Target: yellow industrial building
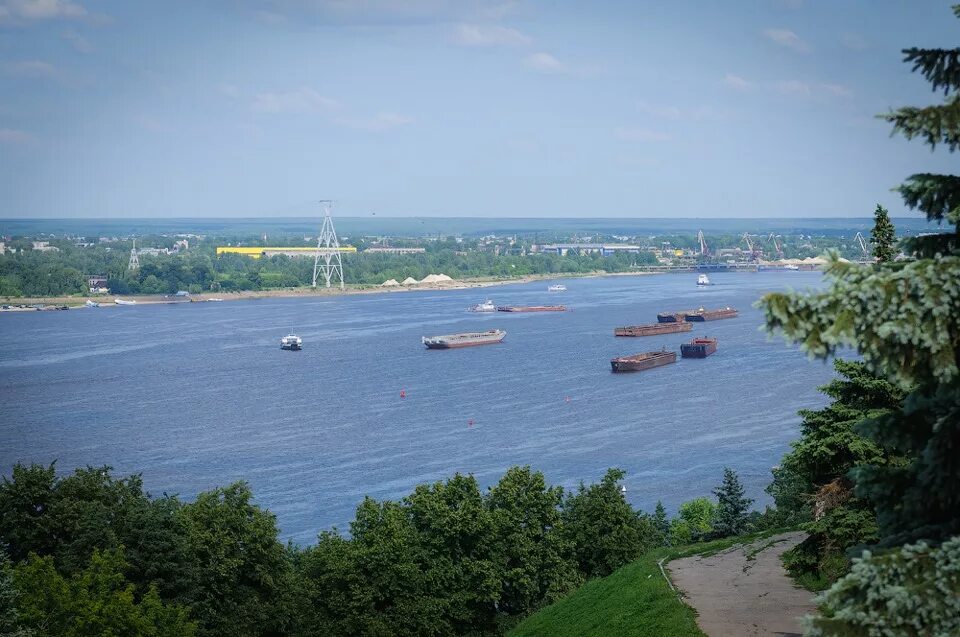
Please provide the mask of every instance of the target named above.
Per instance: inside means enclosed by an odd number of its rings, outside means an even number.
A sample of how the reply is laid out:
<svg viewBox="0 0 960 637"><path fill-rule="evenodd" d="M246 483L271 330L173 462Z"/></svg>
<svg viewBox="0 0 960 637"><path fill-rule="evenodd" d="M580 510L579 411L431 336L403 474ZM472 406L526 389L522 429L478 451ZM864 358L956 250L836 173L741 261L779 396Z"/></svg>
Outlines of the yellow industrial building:
<svg viewBox="0 0 960 637"><path fill-rule="evenodd" d="M217 246L216 251L217 255L229 253L245 255L254 258L259 258L263 256L269 257L282 254L289 256L312 256L316 253L317 247L243 247ZM342 253L354 253L358 250L352 246L347 246L336 248L324 248L323 250L329 252L336 251Z"/></svg>

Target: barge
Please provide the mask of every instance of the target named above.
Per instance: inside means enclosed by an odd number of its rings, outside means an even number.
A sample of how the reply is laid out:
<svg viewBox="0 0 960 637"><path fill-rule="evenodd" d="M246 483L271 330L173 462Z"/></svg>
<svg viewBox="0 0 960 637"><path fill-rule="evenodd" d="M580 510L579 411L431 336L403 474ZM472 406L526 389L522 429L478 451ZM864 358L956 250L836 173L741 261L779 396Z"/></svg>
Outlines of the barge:
<svg viewBox="0 0 960 637"><path fill-rule="evenodd" d="M657 319L659 323L670 323L683 322L688 314L695 312L695 310L681 310L681 311L657 313Z"/></svg>
<svg viewBox="0 0 960 637"><path fill-rule="evenodd" d="M560 312L568 310L565 305L542 305L540 306L499 306L496 308L498 312L511 312L515 313L524 312Z"/></svg>
<svg viewBox="0 0 960 637"><path fill-rule="evenodd" d="M473 332L427 337L422 337L422 342L425 347L429 349L449 349L483 345L500 343L506 335L506 331L496 329L483 332Z"/></svg>
<svg viewBox="0 0 960 637"><path fill-rule="evenodd" d="M700 322L724 319L732 318L736 318L738 314L737 310L729 307L712 310L706 310L702 307L694 311L687 313L684 317L686 321Z"/></svg>
<svg viewBox="0 0 960 637"><path fill-rule="evenodd" d="M642 371L677 362L676 361L676 352L663 350L659 351L647 352L624 357L615 358L611 360L611 365L613 373L636 371Z"/></svg>
<svg viewBox="0 0 960 637"><path fill-rule="evenodd" d="M695 338L691 341L681 345L681 357L686 358L705 358L717 351L717 339L713 338Z"/></svg>
<svg viewBox="0 0 960 637"><path fill-rule="evenodd" d="M640 337L691 331L694 326L684 321L678 322L663 322L652 324L618 327L614 329L614 335L618 337Z"/></svg>

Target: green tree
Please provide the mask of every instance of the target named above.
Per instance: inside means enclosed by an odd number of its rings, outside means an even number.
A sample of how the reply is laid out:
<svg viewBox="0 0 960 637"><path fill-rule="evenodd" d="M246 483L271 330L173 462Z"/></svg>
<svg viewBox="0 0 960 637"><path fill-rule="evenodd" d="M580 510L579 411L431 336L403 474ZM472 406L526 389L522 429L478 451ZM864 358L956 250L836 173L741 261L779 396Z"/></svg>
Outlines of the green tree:
<svg viewBox="0 0 960 637"><path fill-rule="evenodd" d="M664 505L658 500L656 504L655 510L651 520L652 525L656 532L658 544L663 545L669 544L670 536L670 523Z"/></svg>
<svg viewBox="0 0 960 637"><path fill-rule="evenodd" d="M701 540L712 531L712 524L717 506L709 498L701 497L681 504L676 517L672 520L670 530L670 541L672 546L677 546Z"/></svg>
<svg viewBox="0 0 960 637"><path fill-rule="evenodd" d="M290 566L284 548L277 540L278 532L274 516L253 504L251 491L246 483L238 482L230 486L199 494L194 502L184 505L181 510L195 563L198 593L193 608L193 616L199 621L201 634L246 636L264 634L280 630L288 620L281 607L283 587L288 583Z"/></svg>
<svg viewBox="0 0 960 637"><path fill-rule="evenodd" d="M712 524L713 528L712 533L713 537L724 537L741 534L746 531L749 507L753 503L752 499L744 497L744 489L737 475L732 469L724 467L723 483L712 491L718 502L713 518Z"/></svg>
<svg viewBox="0 0 960 637"><path fill-rule="evenodd" d="M53 558L32 556L14 568L14 582L20 594L19 606L23 624L40 634L67 637L87 637L93 635L125 637L190 637L196 633L196 627L188 618L186 609L180 606L163 604L154 588L148 589L138 601L133 585L125 580L123 573L126 566L120 551L99 552L95 550L87 567L67 579L55 570Z"/></svg>
<svg viewBox="0 0 960 637"><path fill-rule="evenodd" d="M57 542L49 523L49 514L51 505L54 499L54 488L56 477L54 465L44 466L34 464L27 467L17 462L13 467L11 479L4 475L0 490L0 543L6 546L9 557L15 562L25 559L32 552L42 555L51 554L57 547Z"/></svg>
<svg viewBox="0 0 960 637"><path fill-rule="evenodd" d="M873 246L873 256L876 257L878 263L884 263L893 261L896 255L896 240L895 229L889 217L888 211L878 203L874 215L874 226L871 235L870 242Z"/></svg>
<svg viewBox="0 0 960 637"><path fill-rule="evenodd" d="M20 596L14 584L12 566L6 553L0 547L0 637L29 637L31 633L23 627L17 608L17 604Z"/></svg>
<svg viewBox="0 0 960 637"><path fill-rule="evenodd" d="M583 574L588 578L607 575L646 552L655 542L655 533L648 519L638 514L626 501L619 485L625 474L621 469L609 469L600 483L586 487L581 483L577 492L568 496L564 503L562 517L564 534L574 548L574 558Z"/></svg>

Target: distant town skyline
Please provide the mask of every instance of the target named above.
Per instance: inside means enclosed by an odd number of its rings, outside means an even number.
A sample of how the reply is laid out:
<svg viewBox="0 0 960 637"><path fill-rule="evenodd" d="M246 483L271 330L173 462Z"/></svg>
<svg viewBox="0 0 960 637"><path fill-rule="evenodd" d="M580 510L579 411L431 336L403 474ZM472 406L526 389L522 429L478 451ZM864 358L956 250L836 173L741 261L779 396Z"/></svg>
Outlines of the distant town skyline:
<svg viewBox="0 0 960 637"><path fill-rule="evenodd" d="M891 189L913 172L950 172L952 156L894 136L876 115L903 105L927 105L942 99L901 60L906 46L957 46L958 33L947 2L888 3L761 0L726 3L549 2L461 0L204 0L155 4L99 0L0 0L0 218L191 218L308 217L318 198L336 199L335 215L347 217L683 218L767 218L868 217L879 202L895 217L914 216Z"/></svg>

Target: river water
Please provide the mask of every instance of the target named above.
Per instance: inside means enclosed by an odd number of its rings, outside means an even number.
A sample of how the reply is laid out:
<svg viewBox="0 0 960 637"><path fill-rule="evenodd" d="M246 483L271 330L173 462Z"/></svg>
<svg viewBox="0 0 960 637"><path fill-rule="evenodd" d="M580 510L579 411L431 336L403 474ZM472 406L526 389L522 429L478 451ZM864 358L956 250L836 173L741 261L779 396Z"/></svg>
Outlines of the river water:
<svg viewBox="0 0 960 637"><path fill-rule="evenodd" d="M61 472L85 465L111 465L118 473L142 472L147 490L191 496L242 478L250 482L258 502L276 514L284 537L305 544L333 525L345 530L364 494L380 499L403 497L418 483L442 479L456 472L473 473L484 486L494 483L509 466L526 463L545 472L549 482L569 487L599 479L608 466L626 469L627 496L634 505L650 511L658 498L672 511L684 500L710 493L727 465L738 470L750 496L765 504L770 473L799 431L796 410L825 404L815 388L832 378L832 369L760 331L761 313L751 306L765 291L821 286L818 272L712 273L714 287L697 289L694 274L569 279L567 292L548 293L547 281L482 289L88 309L66 312L35 312L0 314L0 473L9 476L14 462L56 462ZM740 318L703 324L692 332L645 338L613 338L614 326L653 322L657 312L701 306L739 308ZM610 374L610 357L666 347L676 349L695 334L719 337L719 350L714 356L634 374ZM501 345L442 351L424 350L420 336L496 328L509 333ZM567 313L476 315L463 309L488 297L500 304L566 303ZM303 352L280 351L277 339L292 330L304 339Z"/></svg>

